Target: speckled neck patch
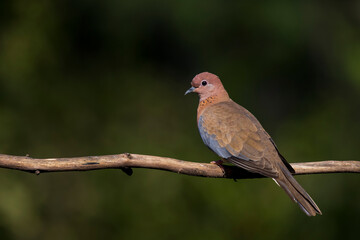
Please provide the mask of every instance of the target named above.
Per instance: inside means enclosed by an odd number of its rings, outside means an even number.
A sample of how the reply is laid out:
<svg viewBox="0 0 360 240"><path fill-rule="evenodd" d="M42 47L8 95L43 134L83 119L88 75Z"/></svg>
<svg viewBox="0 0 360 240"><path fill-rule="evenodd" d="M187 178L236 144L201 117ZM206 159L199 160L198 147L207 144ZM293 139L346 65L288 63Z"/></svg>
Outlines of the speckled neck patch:
<svg viewBox="0 0 360 240"><path fill-rule="evenodd" d="M204 107L209 104L213 103L217 98L216 94L215 96L213 96L209 97L204 100L200 101L199 106L200 107Z"/></svg>

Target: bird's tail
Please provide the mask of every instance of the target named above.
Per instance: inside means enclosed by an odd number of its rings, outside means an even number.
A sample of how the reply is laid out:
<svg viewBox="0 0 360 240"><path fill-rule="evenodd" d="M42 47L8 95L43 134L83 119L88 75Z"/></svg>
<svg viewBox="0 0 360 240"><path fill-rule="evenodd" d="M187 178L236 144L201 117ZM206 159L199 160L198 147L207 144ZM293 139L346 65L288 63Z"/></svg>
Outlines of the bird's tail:
<svg viewBox="0 0 360 240"><path fill-rule="evenodd" d="M309 216L314 216L317 214L322 214L320 209L309 195L295 179L286 167L285 165L279 163L281 171L279 178L274 179L278 184L279 186L285 190L285 191L293 201L297 203L304 212Z"/></svg>

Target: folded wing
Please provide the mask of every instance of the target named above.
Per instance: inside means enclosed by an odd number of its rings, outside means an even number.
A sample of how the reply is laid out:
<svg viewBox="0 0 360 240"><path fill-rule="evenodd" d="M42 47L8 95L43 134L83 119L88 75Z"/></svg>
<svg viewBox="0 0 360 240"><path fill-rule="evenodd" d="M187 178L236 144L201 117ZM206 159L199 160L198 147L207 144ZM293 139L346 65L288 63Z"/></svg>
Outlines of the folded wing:
<svg viewBox="0 0 360 240"><path fill-rule="evenodd" d="M233 101L218 103L208 107L199 118L198 125L201 136L204 142L208 147L222 158L233 164L243 168L249 171L259 173L269 177L277 177L277 170L267 158L266 153L275 152L275 147L271 141L269 136L262 127L253 115Z"/></svg>

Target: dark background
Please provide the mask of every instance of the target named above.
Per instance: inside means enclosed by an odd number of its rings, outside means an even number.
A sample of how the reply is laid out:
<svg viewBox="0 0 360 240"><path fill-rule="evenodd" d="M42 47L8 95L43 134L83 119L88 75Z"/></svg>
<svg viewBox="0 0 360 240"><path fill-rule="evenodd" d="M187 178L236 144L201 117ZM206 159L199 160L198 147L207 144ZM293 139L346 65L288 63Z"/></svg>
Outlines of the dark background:
<svg viewBox="0 0 360 240"><path fill-rule="evenodd" d="M218 0L196 1L120 1L64 0L50 1L0 0L0 153L38 157L64 157L115 154L125 152L165 156L192 161L209 162L218 158L203 145L197 129L196 120L197 95L183 96L194 76L203 70L218 74L233 100L247 108L260 120L289 162L359 159L360 110L360 1L256 1L222 1ZM36 175L12 170L0 169L0 239L277 239L354 239L358 237L360 220L360 177L355 174L302 175L297 178L323 211L323 216L309 218L269 179L244 180L238 181L191 177L153 170L135 169L133 177L129 177L119 170L104 170L89 172L53 173Z"/></svg>

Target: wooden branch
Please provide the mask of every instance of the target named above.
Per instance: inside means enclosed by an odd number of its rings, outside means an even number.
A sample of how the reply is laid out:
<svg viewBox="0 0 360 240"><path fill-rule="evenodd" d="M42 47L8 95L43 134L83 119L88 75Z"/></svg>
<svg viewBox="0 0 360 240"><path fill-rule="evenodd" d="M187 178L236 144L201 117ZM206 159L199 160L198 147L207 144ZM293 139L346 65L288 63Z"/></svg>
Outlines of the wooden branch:
<svg viewBox="0 0 360 240"><path fill-rule="evenodd" d="M13 156L0 154L0 168L6 168L30 172L38 174L45 172L74 171L83 171L105 169L121 169L130 176L132 173L132 168L145 168L163 170L187 175L204 177L242 179L251 178L259 178L263 177L262 175L251 173L237 167L229 166L224 166L224 170L215 164L192 162L163 157L134 154L124 153L124 154L100 156L74 157L72 158L56 158L38 159L27 156ZM295 175L311 174L330 173L360 173L360 161L323 161L321 162L291 163L295 171Z"/></svg>

